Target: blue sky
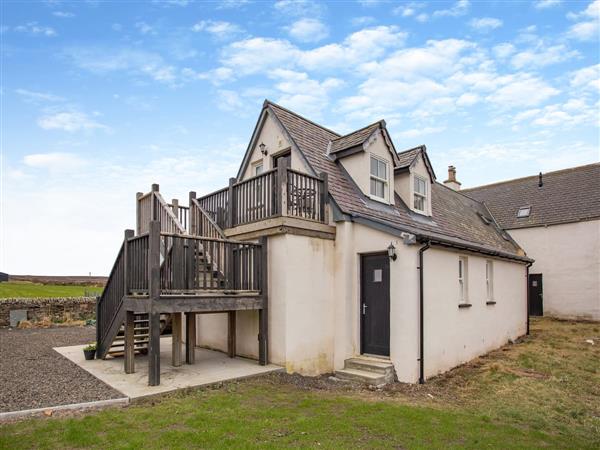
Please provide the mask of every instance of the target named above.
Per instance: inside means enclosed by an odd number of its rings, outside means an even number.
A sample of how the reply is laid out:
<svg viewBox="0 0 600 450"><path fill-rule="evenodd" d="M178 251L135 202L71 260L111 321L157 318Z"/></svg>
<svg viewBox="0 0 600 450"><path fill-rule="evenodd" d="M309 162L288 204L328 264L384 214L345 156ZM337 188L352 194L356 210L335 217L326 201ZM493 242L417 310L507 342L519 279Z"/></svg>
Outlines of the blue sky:
<svg viewBox="0 0 600 450"><path fill-rule="evenodd" d="M439 179L444 180L447 165L455 164L464 187L597 161L599 157L599 28L600 2L547 0L519 2L470 1L426 2L355 1L324 3L285 0L273 2L244 1L196 2L183 0L135 2L77 1L18 2L5 0L1 5L2 73L2 209L0 270L16 273L61 274L107 274L125 229L133 227L135 191L147 191L152 182L159 182L164 196L185 199L190 189L201 194L223 186L236 171L265 97L344 134L383 117L398 150L425 143Z"/></svg>

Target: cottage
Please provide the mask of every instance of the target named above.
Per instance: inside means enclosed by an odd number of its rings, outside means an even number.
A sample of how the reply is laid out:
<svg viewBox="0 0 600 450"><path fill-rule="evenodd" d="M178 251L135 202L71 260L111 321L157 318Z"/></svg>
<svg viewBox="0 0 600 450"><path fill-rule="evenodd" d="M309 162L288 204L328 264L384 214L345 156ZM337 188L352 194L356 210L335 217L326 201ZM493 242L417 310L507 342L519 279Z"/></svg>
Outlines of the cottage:
<svg viewBox="0 0 600 450"><path fill-rule="evenodd" d="M600 163L586 165L492 184L463 190L464 194L485 204L500 226L505 230L536 260L529 273L530 315L546 315L563 318L600 320Z"/></svg>
<svg viewBox="0 0 600 450"><path fill-rule="evenodd" d="M125 369L132 372L135 351L146 350L150 353L150 384L158 384L161 375L157 355L161 322L171 321L173 332L173 365L181 364L180 348L185 340L187 362L192 364L195 345L284 366L287 371L310 375L335 372L338 377L358 379L377 384L395 379L407 382L421 382L527 333L527 270L532 261L496 221L483 204L438 182L424 146L398 152L383 120L343 136L266 100L238 172L226 188L198 198L191 191L189 207L163 201L156 185L149 194L138 194L137 235L128 232L103 297L99 300L99 356L119 351L125 355ZM136 332L136 322L145 325Z"/></svg>

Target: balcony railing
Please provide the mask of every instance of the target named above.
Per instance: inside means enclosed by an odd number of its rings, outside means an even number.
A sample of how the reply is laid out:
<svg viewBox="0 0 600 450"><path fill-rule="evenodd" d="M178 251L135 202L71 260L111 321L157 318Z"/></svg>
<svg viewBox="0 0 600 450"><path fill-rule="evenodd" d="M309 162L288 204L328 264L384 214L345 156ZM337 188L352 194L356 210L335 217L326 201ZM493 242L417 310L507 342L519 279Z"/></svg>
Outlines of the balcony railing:
<svg viewBox="0 0 600 450"><path fill-rule="evenodd" d="M280 167L248 179L237 182L231 179L229 187L196 199L198 204L216 225L222 229L234 227L275 217L284 216L295 217L327 224L327 219L328 183L326 174L317 177L284 167Z"/></svg>

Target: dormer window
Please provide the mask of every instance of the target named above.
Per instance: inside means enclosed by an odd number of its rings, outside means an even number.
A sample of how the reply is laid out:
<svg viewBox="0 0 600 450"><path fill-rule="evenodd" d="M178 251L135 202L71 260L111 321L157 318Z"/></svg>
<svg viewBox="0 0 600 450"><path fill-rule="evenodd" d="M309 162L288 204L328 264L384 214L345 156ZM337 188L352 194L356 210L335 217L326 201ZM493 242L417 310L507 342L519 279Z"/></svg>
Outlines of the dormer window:
<svg viewBox="0 0 600 450"><path fill-rule="evenodd" d="M418 176L414 176L414 209L421 212L426 212L427 198L427 181L423 178Z"/></svg>
<svg viewBox="0 0 600 450"><path fill-rule="evenodd" d="M388 166L387 162L371 156L370 163L370 194L374 197L385 200L387 196L386 194L388 190Z"/></svg>
<svg viewBox="0 0 600 450"><path fill-rule="evenodd" d="M520 207L517 213L517 218L526 218L530 216L531 208L532 207L529 206L525 207Z"/></svg>

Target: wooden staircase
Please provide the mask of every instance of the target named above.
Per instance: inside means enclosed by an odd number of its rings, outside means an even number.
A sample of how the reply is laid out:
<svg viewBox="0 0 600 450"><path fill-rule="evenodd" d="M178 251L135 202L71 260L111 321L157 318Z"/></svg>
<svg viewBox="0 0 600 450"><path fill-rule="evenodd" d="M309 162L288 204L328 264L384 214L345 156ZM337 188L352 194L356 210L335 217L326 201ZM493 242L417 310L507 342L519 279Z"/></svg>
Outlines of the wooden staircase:
<svg viewBox="0 0 600 450"><path fill-rule="evenodd" d="M147 313L140 313L134 315L134 348L136 354L146 354L148 350L149 336L149 318ZM121 357L124 355L125 337L125 325L123 324L119 330L108 351L107 354L113 357ZM161 335L171 331L170 327L171 323L171 317L167 314L162 314L160 319L161 325L160 329Z"/></svg>

